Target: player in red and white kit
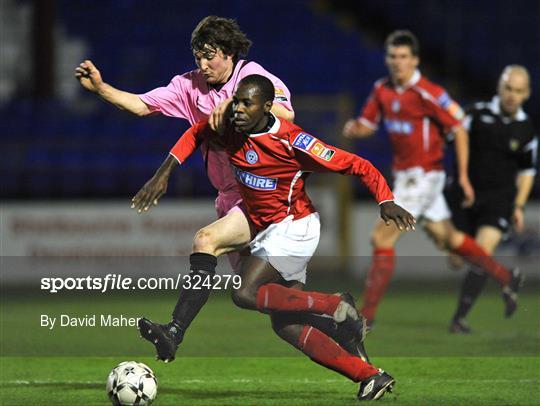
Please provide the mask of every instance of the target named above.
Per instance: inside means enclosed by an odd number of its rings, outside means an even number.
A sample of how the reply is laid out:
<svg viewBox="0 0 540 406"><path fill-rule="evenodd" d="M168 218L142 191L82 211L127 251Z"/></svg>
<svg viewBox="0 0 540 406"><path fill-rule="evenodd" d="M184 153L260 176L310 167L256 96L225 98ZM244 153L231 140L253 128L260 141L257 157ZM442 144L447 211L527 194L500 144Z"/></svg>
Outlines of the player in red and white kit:
<svg viewBox="0 0 540 406"><path fill-rule="evenodd" d="M104 81L98 68L88 59L75 69L75 75L83 87L121 109L142 117L158 114L188 120L191 125L203 119L208 119L214 129L220 127L230 112L231 99L238 82L247 75L257 73L268 77L275 85L275 102L272 109L275 114L288 120L294 120L294 113L290 99L290 92L284 83L257 63L241 58L248 53L251 43L234 20L216 16L209 16L202 19L191 34L191 45L197 68L173 78L167 86L159 87L143 94L134 94L115 88ZM192 253L189 258L190 266L190 278L202 274L215 273L216 257L228 251L233 270L239 269L240 253L233 250L237 246L245 246L250 240L250 228L241 206L241 198L225 152L210 145L202 144L201 150L209 179L218 192L216 203L218 220L198 230L193 240ZM185 333L194 317L206 302L211 292L205 285L196 290L188 284L181 287L173 316L178 323L170 326L177 331L179 337ZM157 204L159 199L167 191L168 175L162 170L146 183L132 200L132 208L144 214Z"/></svg>
<svg viewBox="0 0 540 406"><path fill-rule="evenodd" d="M458 180L464 194L464 206L468 207L474 202L474 193L467 174L468 162L468 134L461 124L463 114L459 105L453 101L443 88L431 82L417 71L419 60L419 46L416 37L408 31L395 31L386 38L386 62L390 76L376 82L360 116L356 119L350 120L345 124L344 135L351 138L363 138L373 135L382 120L391 140L393 153L393 167L395 179L393 191L397 201L417 218L423 220L423 227L438 246L460 256L483 269L498 281L503 288L503 298L507 308L515 307L515 296L508 288L512 279L520 279L521 275L509 271L495 260L468 235L456 230L450 220L450 212L443 195L445 176L443 165L445 134L452 131L455 138L456 161L459 175ZM402 233L396 227L386 227L379 221L372 232L373 262L367 277L361 312L371 325L375 317L377 306L383 295L394 271L395 259L394 247Z"/></svg>
<svg viewBox="0 0 540 406"><path fill-rule="evenodd" d="M251 75L241 80L233 99L233 122L221 137L204 121L195 125L184 134L173 148L164 165L181 164L202 142L216 142L227 151L255 236L250 244L251 256L241 268L242 286L233 292L233 299L238 306L271 314L273 329L282 338L303 352L316 362L338 372L356 382L362 382L358 396L360 400L377 399L392 387L394 380L390 375L348 352L325 333L310 323L314 315L322 315L341 325L350 325L351 334L363 334L363 327L357 328L361 319L356 310L340 295L302 291L306 276L307 265L318 244L320 232L319 216L305 191L305 178L312 172L335 172L358 176L380 204L381 216L387 223L393 220L400 230L414 229L414 217L393 202L393 196L384 178L371 163L357 156L327 144L293 124L278 118L270 112L274 91L272 83L262 75Z"/></svg>

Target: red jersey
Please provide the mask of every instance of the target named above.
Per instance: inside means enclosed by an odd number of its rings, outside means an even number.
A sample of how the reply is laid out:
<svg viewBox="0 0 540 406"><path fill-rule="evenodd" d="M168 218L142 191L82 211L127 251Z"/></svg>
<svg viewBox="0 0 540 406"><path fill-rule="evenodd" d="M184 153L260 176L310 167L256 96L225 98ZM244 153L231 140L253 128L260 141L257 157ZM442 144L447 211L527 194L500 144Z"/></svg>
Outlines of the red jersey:
<svg viewBox="0 0 540 406"><path fill-rule="evenodd" d="M392 166L396 170L401 170L413 167L421 167L426 171L443 168L444 135L460 123L463 118L463 113L459 105L451 99L443 88L431 82L416 71L409 83L402 87L395 86L389 78L384 78L376 82L358 120L363 124L375 130L382 118L391 140L394 157Z"/></svg>
<svg viewBox="0 0 540 406"><path fill-rule="evenodd" d="M291 214L296 221L316 211L305 190L305 180L310 172L336 172L358 176L368 188L378 202L393 200L393 196L383 176L370 162L355 155L326 144L288 121L274 117L275 121L268 132L253 134L242 134L234 132L230 127L222 137L212 131L205 120L196 124L186 131L170 152L181 164L205 139L221 144L226 150L251 221L259 231L274 223L278 223Z"/></svg>

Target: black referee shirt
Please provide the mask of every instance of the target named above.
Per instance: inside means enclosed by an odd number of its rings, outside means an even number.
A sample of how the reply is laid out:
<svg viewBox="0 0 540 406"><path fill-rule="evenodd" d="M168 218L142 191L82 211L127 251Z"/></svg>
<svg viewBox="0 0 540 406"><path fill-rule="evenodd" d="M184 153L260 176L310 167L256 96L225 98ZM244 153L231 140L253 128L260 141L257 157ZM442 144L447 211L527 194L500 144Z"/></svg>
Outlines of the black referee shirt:
<svg viewBox="0 0 540 406"><path fill-rule="evenodd" d="M498 97L494 97L490 102L477 103L465 110L464 126L469 132L470 155L469 162L469 176L474 189L479 192L486 191L496 191L506 196L514 196L516 192L516 176L523 171L532 174L536 173L538 149L538 139L532 124L526 113L521 108L513 119L505 115L501 111Z"/></svg>

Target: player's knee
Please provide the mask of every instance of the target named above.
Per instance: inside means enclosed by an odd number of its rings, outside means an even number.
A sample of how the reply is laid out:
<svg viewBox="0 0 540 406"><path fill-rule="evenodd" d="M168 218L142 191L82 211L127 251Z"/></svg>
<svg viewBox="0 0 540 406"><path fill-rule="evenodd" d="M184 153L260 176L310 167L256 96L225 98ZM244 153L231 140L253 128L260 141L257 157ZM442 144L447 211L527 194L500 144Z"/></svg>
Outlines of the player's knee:
<svg viewBox="0 0 540 406"><path fill-rule="evenodd" d="M245 286L243 286L238 289L233 289L232 294L232 300L238 307L246 309L256 309L256 294L253 290Z"/></svg>
<svg viewBox="0 0 540 406"><path fill-rule="evenodd" d="M373 248L387 248L392 246L391 242L386 239L380 232L376 231L374 231L371 236L371 244Z"/></svg>
<svg viewBox="0 0 540 406"><path fill-rule="evenodd" d="M461 246L463 242L464 238L464 234L461 232L454 229L452 229L449 233L445 243L448 250L454 250Z"/></svg>
<svg viewBox="0 0 540 406"><path fill-rule="evenodd" d="M214 233L210 229L206 228L201 228L203 229L198 230L194 238L193 243L193 252L199 252L214 253L216 249L216 239Z"/></svg>

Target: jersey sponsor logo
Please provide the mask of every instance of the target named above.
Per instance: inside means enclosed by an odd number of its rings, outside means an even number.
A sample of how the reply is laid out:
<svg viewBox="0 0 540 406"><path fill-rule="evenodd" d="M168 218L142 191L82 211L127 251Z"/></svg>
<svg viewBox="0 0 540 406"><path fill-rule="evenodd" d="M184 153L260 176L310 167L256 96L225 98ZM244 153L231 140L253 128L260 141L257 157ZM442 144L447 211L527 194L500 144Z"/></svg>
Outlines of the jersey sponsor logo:
<svg viewBox="0 0 540 406"><path fill-rule="evenodd" d="M245 156L246 160L249 164L253 164L257 163L259 158L257 152L251 149L245 153Z"/></svg>
<svg viewBox="0 0 540 406"><path fill-rule="evenodd" d="M311 148L309 151L312 154L319 157L324 160L329 161L331 160L335 153L335 150L329 149L319 142L315 142L315 143Z"/></svg>
<svg viewBox="0 0 540 406"><path fill-rule="evenodd" d="M464 118L464 114L462 109L461 108L456 102L452 101L447 109L448 113L458 120L462 120Z"/></svg>
<svg viewBox="0 0 540 406"><path fill-rule="evenodd" d="M275 87L275 100L284 102L288 101L287 97L283 89Z"/></svg>
<svg viewBox="0 0 540 406"><path fill-rule="evenodd" d="M232 167L234 172L235 176L239 182L248 187L257 190L275 190L277 187L278 179L274 178L264 177L256 175L246 171L241 170L233 165Z"/></svg>
<svg viewBox="0 0 540 406"><path fill-rule="evenodd" d="M413 131L413 127L412 123L403 120L399 120L385 119L384 122L386 129L390 133L401 135L407 135L407 136L411 135Z"/></svg>
<svg viewBox="0 0 540 406"><path fill-rule="evenodd" d="M448 109L448 108L452 102L451 98L449 97L448 93L444 92L445 93L441 94L437 100L440 106L444 109Z"/></svg>
<svg viewBox="0 0 540 406"><path fill-rule="evenodd" d="M296 137L293 142L293 146L303 150L308 151L311 147L316 141L316 138L308 134L300 132Z"/></svg>
<svg viewBox="0 0 540 406"><path fill-rule="evenodd" d="M450 97L447 92L442 93L437 100L440 106L444 109L455 118L458 120L463 120L464 114L460 106L454 101Z"/></svg>
<svg viewBox="0 0 540 406"><path fill-rule="evenodd" d="M513 152L517 151L520 145L520 143L518 139L512 138L511 140L510 138L509 144L510 150Z"/></svg>

